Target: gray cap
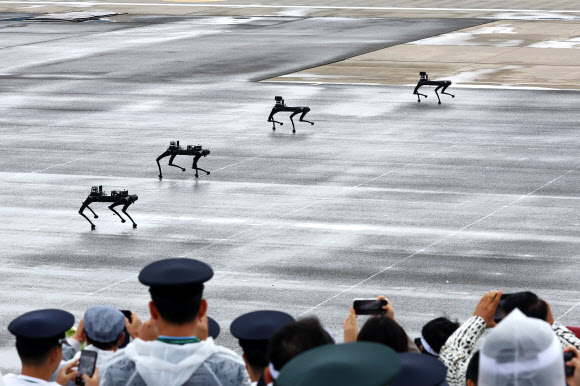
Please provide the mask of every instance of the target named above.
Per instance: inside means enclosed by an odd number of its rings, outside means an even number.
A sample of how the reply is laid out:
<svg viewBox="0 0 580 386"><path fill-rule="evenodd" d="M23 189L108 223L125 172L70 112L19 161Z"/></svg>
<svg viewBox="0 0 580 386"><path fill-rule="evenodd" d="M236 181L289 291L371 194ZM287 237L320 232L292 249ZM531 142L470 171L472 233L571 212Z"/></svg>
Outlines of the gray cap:
<svg viewBox="0 0 580 386"><path fill-rule="evenodd" d="M125 317L122 312L112 306L104 305L97 305L86 310L84 317L84 328L86 336L94 341L101 343L108 343L116 341L121 335L125 326Z"/></svg>

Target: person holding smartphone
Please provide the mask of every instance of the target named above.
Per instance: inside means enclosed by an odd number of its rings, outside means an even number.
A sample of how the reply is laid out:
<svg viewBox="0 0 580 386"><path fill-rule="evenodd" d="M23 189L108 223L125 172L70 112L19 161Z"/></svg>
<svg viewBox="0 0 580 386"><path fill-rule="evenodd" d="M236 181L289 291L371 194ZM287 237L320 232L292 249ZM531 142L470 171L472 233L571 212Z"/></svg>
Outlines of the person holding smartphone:
<svg viewBox="0 0 580 386"><path fill-rule="evenodd" d="M82 326L80 333L75 334L76 337L87 344L83 352L87 351L96 353L95 360L101 374L104 374L110 360L118 349L125 337L124 331L126 323L126 317L120 310L108 305L97 305L87 309L82 320L82 324L79 324L79 328ZM77 361L81 356L81 352L77 352L71 361Z"/></svg>
<svg viewBox="0 0 580 386"><path fill-rule="evenodd" d="M79 374L74 368L79 362L73 362L61 368L54 382L49 382L52 375L59 366L62 359L62 344L65 340L65 332L71 328L74 323L74 316L66 311L54 309L45 309L26 313L16 318L9 324L8 329L16 338L16 348L22 363L22 371L20 375L8 374L2 378L6 386L14 386L38 384L49 385L67 385L69 381L73 381ZM82 376L86 386L99 386L98 371L92 377Z"/></svg>

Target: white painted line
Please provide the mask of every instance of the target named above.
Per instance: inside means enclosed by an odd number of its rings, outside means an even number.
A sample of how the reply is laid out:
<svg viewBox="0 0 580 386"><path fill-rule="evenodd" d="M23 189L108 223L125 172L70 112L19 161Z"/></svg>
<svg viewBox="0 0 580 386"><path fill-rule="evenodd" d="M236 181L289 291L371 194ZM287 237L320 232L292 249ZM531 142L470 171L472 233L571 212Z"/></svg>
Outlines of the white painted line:
<svg viewBox="0 0 580 386"><path fill-rule="evenodd" d="M107 289L117 286L117 285L127 281L138 275L132 275L132 276L105 287L102 288L94 292L90 293L88 293L78 298L59 306L64 308L83 299L99 293Z"/></svg>
<svg viewBox="0 0 580 386"><path fill-rule="evenodd" d="M484 220L517 202L532 195L533 194L563 177L579 169L580 165L579 165L573 169L571 169L536 189L526 194L521 196L505 205L484 216L477 220L439 239L427 246L422 248L400 260L351 286L335 295L312 307L298 316L302 316L314 310L336 298L348 292L390 269L400 264L436 245L474 225Z"/></svg>
<svg viewBox="0 0 580 386"><path fill-rule="evenodd" d="M499 85L492 85L484 84L480 85L472 84L461 84L455 83L451 86L454 88L465 88L488 89L515 90L551 91L573 91L578 92L580 88L576 89L568 88L557 88L557 85L549 85L549 87L543 87L539 86L535 87L529 86L515 86L503 84ZM319 85L326 85L349 86L398 87L415 87L417 84L396 85L380 83L358 82L315 82ZM278 77L267 80L262 80L261 82L273 83L306 84L313 84L313 81L304 81L282 80ZM301 77L299 73L295 73L297 77ZM289 74L285 76L291 77L294 74ZM453 80L452 75L448 79ZM566 84L561 84L564 86L570 86Z"/></svg>
<svg viewBox="0 0 580 386"><path fill-rule="evenodd" d="M8 182L25 176L29 174L32 174L41 172L50 169L60 166L69 164L77 161L83 159L87 158L94 155L89 155L91 156L86 156L75 159L62 163L51 166L41 169L29 172L23 174L10 179L6 180Z"/></svg>
<svg viewBox="0 0 580 386"><path fill-rule="evenodd" d="M580 13L580 10L557 10L535 9L505 9L483 8L448 8L428 7L424 8L418 7L381 7L359 6L316 6L288 5L274 4L270 5L256 4L233 4L229 5L221 4L200 4L184 3L180 4L172 3L142 3L120 2L93 2L89 1L85 2L65 1L0 1L0 4L33 4L70 5L75 5L84 7L91 6L113 5L124 6L160 6L164 7L173 6L213 8L274 8L305 9L311 9L316 10L320 9L343 10L391 10L396 11L400 10L405 11L446 11L471 12L475 11L484 12L538 12L557 13L561 12L566 13Z"/></svg>
<svg viewBox="0 0 580 386"><path fill-rule="evenodd" d="M577 303L569 309L566 312L556 319L556 320L560 320L562 318L571 311L579 305L580 305L580 302Z"/></svg>
<svg viewBox="0 0 580 386"><path fill-rule="evenodd" d="M398 171L400 169L393 169L376 177L372 178L357 185L349 187L329 196L318 199L311 203L282 215L278 217L259 224L250 228L240 231L206 246L181 256L179 257L186 257L197 252L222 243L236 236L240 235L249 231L272 223L290 215L308 208L316 204L337 196L348 192L361 186ZM420 159L402 165L401 168L408 166L429 158L453 148L457 147L457 145L453 145L445 149L428 155Z"/></svg>
<svg viewBox="0 0 580 386"><path fill-rule="evenodd" d="M235 233L231 235L206 246L202 247L180 256L179 257L184 258L197 252L222 243L232 238L257 228L269 224L292 214L310 207L325 200L347 192L369 183L387 175L391 174L400 169L394 169L352 187L347 188L340 191L325 198L319 199L311 203L300 208L296 209L278 217L259 224L252 225L251 227ZM441 150L430 154L424 157L402 165L400 168L411 165L445 152L453 148L457 147L457 145L453 145ZM116 283L110 285L102 288L90 294L77 299L63 305L64 307L79 300L113 287L137 276L134 274L129 277Z"/></svg>

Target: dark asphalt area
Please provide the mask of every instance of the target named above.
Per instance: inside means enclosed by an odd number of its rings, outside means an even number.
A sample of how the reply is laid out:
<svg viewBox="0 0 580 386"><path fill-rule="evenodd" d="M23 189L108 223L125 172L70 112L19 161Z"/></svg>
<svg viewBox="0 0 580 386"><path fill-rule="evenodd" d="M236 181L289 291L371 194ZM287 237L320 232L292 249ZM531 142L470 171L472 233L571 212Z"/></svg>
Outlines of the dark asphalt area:
<svg viewBox="0 0 580 386"><path fill-rule="evenodd" d="M17 315L37 308L65 308L80 318L88 306L105 303L134 311L147 320L148 291L135 279L141 267L164 257L194 257L209 263L217 274L206 286L208 313L223 326L218 342L235 349L228 324L241 313L258 309L280 309L297 316L315 314L342 340L342 324L353 298L369 298L383 293L393 302L397 318L413 338L427 320L446 314L461 321L470 316L481 295L489 289L532 290L550 302L554 316L566 325L580 325L578 279L580 189L578 122L580 117L579 92L450 88L457 96L438 105L430 89L428 99L419 104L409 87L261 83L257 81L381 48L480 24L481 20L437 20L158 17L135 17L126 22L64 23L0 22L0 340L0 368L3 372L18 368L13 339L4 327ZM92 205L98 215L96 231L76 212L94 184L108 190L125 188L140 198L129 210L139 228L122 223L102 204ZM159 181L155 158L166 150L170 140L209 148L212 153L198 164L213 173L198 177L163 164L164 180ZM310 106L314 127L300 122L294 135L286 114L277 115L285 124L274 132L266 121L276 95L282 95L288 105ZM192 159L182 156L175 163L189 168Z"/></svg>

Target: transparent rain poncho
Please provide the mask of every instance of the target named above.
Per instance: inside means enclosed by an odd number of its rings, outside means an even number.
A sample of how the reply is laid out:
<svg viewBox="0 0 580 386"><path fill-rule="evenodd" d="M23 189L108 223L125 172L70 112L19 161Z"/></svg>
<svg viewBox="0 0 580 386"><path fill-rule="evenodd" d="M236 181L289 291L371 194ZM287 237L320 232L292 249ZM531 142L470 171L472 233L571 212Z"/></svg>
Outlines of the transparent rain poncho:
<svg viewBox="0 0 580 386"><path fill-rule="evenodd" d="M245 368L245 364L242 358L234 352L224 347L215 345L211 337L206 340L198 343L179 345L168 344L158 341L145 342L137 338L112 358L106 371L101 378L100 385L105 386L158 386L207 385L230 386L249 386L250 382Z"/></svg>
<svg viewBox="0 0 580 386"><path fill-rule="evenodd" d="M566 385L564 370L563 350L557 338L550 325L546 322L538 319L526 317L521 311L515 309L491 331L484 343L480 354L479 375L478 386L562 386Z"/></svg>

